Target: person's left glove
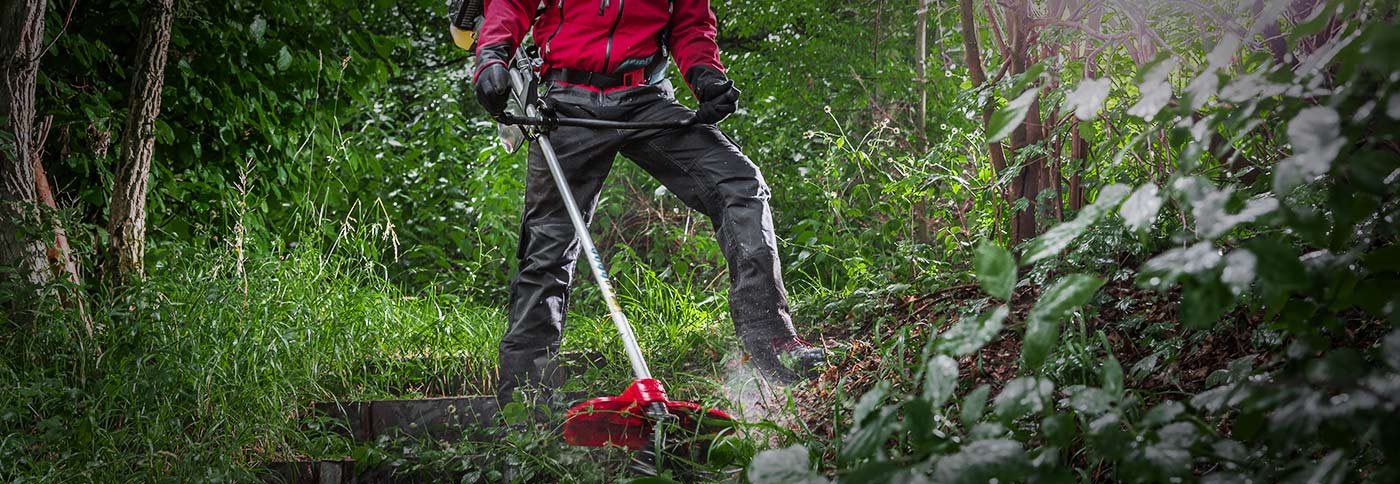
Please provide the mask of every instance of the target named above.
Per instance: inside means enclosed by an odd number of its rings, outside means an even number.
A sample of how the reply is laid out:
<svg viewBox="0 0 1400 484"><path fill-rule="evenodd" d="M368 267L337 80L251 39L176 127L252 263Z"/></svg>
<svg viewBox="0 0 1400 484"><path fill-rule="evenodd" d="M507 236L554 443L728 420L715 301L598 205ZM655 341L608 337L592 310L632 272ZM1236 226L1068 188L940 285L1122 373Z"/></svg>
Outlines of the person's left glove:
<svg viewBox="0 0 1400 484"><path fill-rule="evenodd" d="M696 115L696 122L700 124L716 124L737 110L739 97L741 93L724 73L713 67L705 65L698 65L689 69L685 77L699 101L699 105Z"/></svg>
<svg viewBox="0 0 1400 484"><path fill-rule="evenodd" d="M478 65L473 81L476 96L479 103L494 119L501 119L504 115L508 100L511 93L511 83L508 70L509 48L508 44L503 43L481 48L478 53Z"/></svg>

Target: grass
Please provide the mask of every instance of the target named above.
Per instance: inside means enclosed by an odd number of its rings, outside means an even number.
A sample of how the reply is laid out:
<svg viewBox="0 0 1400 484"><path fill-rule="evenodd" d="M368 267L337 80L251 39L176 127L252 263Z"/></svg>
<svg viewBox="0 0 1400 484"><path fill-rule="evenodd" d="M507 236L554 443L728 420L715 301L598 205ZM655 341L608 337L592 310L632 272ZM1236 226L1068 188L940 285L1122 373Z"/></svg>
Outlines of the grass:
<svg viewBox="0 0 1400 484"><path fill-rule="evenodd" d="M495 346L505 326L504 301L484 304L441 293L408 293L386 278L380 265L346 243L330 253L306 246L278 254L255 255L242 262L232 250L180 245L160 247L148 281L122 294L96 298L89 305L99 329L93 337L82 335L75 314L55 308L25 327L12 320L0 340L0 463L0 480L17 482L247 480L261 462L302 455L321 456L366 455L343 438L304 428L298 416L308 402L421 396L434 379L455 373L468 383L486 381L495 364ZM718 359L735 347L724 298L672 285L641 265L615 277L656 375L666 380L675 396L718 404L723 400ZM563 349L599 349L609 363L570 383L568 389L606 396L620 392L632 378L613 327L588 287L582 287ZM439 454L461 460L464 454L538 455L540 436L527 436L502 448L460 446ZM462 392L486 392L488 388L468 385Z"/></svg>

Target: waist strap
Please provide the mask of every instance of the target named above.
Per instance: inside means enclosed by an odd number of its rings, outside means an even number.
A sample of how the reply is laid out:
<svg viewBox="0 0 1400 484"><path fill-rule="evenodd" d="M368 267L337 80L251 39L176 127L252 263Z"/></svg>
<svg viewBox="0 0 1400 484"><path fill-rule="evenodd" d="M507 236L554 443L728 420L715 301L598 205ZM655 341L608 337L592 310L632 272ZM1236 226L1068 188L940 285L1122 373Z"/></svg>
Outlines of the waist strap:
<svg viewBox="0 0 1400 484"><path fill-rule="evenodd" d="M614 74L600 73L574 69L551 69L542 76L543 80L562 82L572 84L589 86L601 89L609 89L621 87L631 87L643 85L647 83L646 69L635 69L627 72Z"/></svg>

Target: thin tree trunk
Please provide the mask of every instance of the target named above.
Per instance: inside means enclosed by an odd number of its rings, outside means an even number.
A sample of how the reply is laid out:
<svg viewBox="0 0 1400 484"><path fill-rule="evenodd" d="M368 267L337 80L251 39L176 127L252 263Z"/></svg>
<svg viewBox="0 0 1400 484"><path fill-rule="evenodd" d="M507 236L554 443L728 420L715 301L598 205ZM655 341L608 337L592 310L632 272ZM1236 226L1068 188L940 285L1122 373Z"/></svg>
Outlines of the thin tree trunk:
<svg viewBox="0 0 1400 484"><path fill-rule="evenodd" d="M1083 137L1079 119L1074 119L1072 126L1071 157L1074 161L1075 168L1069 179L1069 189L1070 207L1076 213L1086 205L1083 183L1083 175L1088 169L1090 149L1089 141ZM1098 72L1095 51L1086 42L1080 46L1084 49L1085 79L1095 78ZM1101 7L1095 7L1086 13L1086 21L1091 32L1102 32L1102 25L1103 11Z"/></svg>
<svg viewBox="0 0 1400 484"><path fill-rule="evenodd" d="M1039 192L1041 175L1044 158L1038 155L1026 161L1013 181L1009 200L1013 203L1023 198L1028 202L1026 209L1017 211L1012 218L1011 242L1015 244L1034 237L1037 232L1036 222L1037 208L1036 197ZM1016 0L1007 7L1007 32L1012 46L1010 53L1012 75L1024 73L1030 63L1028 58L1031 28L1029 16L1029 6L1026 0ZM1029 106L1024 122L1012 134L1012 150L1016 151L1038 142L1041 137L1041 126L1039 98Z"/></svg>
<svg viewBox="0 0 1400 484"><path fill-rule="evenodd" d="M918 122L917 131L921 149L927 149L927 67L928 47L927 43L928 29L928 5L927 0L918 0L916 35L916 55L915 64L917 76L917 86L919 97L917 117Z"/></svg>
<svg viewBox="0 0 1400 484"><path fill-rule="evenodd" d="M37 285L50 282L52 275L48 268L42 239L30 235L42 225L35 184L34 162L35 146L35 88L42 49L45 0L6 0L0 10L0 76L5 84L0 91L0 129L4 134L0 141L0 264L14 271L12 276L21 281ZM17 302L27 300L18 296Z"/></svg>
<svg viewBox="0 0 1400 484"><path fill-rule="evenodd" d="M47 259L53 278L62 278L75 287L81 288L82 280L64 228L58 220L53 220L51 224L55 243L47 248ZM39 136L34 157L34 185L38 200L52 212L57 212L58 208L57 202L49 185L40 154L52 122L52 116L47 116L38 130ZM93 320L86 311L81 293L60 295L65 307L76 309L87 336L92 336L94 332Z"/></svg>
<svg viewBox="0 0 1400 484"><path fill-rule="evenodd" d="M135 73L129 97L130 103L122 140L121 160L113 192L108 228L111 245L104 274L119 284L144 277L144 260L146 217L145 205L155 141L155 121L159 113L167 53L173 20L173 0L147 0L144 5Z"/></svg>
<svg viewBox="0 0 1400 484"><path fill-rule="evenodd" d="M1088 141L1082 136L1079 125L1080 121L1076 118L1072 120L1070 128L1072 132L1070 153L1073 169L1069 181L1069 204L1072 211L1076 212L1085 206L1082 187L1082 172L1087 168L1088 146Z"/></svg>
<svg viewBox="0 0 1400 484"><path fill-rule="evenodd" d="M47 259L54 272L54 276L62 278L73 284L78 284L80 280L78 271L64 228L55 221L52 225L54 240L53 246L47 248ZM40 155L52 122L52 116L48 116L41 123L37 131L38 135L36 142L33 167L34 171L34 183L37 199L41 204L56 212L58 208L57 203L49 184L47 178Z"/></svg>
<svg viewBox="0 0 1400 484"><path fill-rule="evenodd" d="M964 49L964 58L973 85L985 90L987 79L983 66L975 19L975 11L971 0L959 0L959 10ZM1000 141L988 144L990 158L994 171L994 177L1000 176L1006 169L1006 156ZM995 99L989 92L984 103L981 115L984 127L990 128L991 119L995 110ZM1000 225L1001 217L1001 205L997 203L994 218L994 234ZM1007 190L1001 189L1002 194L1008 205L1015 200L1007 195Z"/></svg>

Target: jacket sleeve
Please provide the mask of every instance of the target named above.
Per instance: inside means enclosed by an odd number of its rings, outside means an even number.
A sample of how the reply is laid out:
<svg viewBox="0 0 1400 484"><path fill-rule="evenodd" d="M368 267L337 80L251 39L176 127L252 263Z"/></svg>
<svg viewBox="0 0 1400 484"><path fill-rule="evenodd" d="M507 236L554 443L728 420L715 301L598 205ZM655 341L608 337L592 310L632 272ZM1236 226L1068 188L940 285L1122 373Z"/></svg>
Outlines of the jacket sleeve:
<svg viewBox="0 0 1400 484"><path fill-rule="evenodd" d="M688 73L693 66L710 66L724 73L724 68L718 57L719 50L716 40L717 29L716 18L709 5L709 0L675 0L668 26L670 30L668 46L682 73Z"/></svg>
<svg viewBox="0 0 1400 484"><path fill-rule="evenodd" d="M490 63L506 63L515 49L520 45L530 26L537 0L486 0L482 25L478 34L477 64L479 73L481 68Z"/></svg>

